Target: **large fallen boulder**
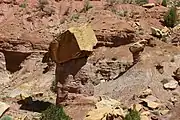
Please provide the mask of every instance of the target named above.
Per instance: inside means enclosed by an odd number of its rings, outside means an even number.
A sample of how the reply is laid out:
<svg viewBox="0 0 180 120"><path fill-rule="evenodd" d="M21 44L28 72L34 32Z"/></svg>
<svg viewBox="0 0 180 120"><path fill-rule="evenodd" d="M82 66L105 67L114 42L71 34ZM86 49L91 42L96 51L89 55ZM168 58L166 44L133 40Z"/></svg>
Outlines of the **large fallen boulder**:
<svg viewBox="0 0 180 120"><path fill-rule="evenodd" d="M89 24L86 24L79 27L72 27L70 28L65 32L57 36L55 40L51 42L50 47L50 54L53 60L57 63L62 63L70 60L73 59L81 57L87 55L86 53L92 52L93 51L93 47L96 45L97 41L96 37L94 33L94 32Z"/></svg>
<svg viewBox="0 0 180 120"><path fill-rule="evenodd" d="M57 95L57 103L60 103L66 99L68 95L68 92L73 93L80 93L80 88L81 84L85 85L85 83L81 83L80 81L76 80L74 80L75 76L81 68L85 65L87 61L87 57L92 53L93 49L97 42L97 40L94 32L89 24L85 24L78 27L72 27L63 33L57 36L54 41L51 42L49 49L49 54L52 60L57 63L56 67ZM80 59L77 58L82 58Z"/></svg>

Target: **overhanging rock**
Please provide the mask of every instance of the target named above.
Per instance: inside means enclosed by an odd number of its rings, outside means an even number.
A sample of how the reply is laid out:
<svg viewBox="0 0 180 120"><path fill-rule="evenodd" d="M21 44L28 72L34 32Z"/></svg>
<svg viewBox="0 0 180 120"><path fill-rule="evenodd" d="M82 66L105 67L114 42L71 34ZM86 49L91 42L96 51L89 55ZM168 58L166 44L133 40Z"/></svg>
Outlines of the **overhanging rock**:
<svg viewBox="0 0 180 120"><path fill-rule="evenodd" d="M50 55L54 62L55 61L57 63L62 63L70 60L73 59L85 56L86 55L88 54L85 54L93 51L93 47L97 44L97 40L94 32L89 24L85 24L78 27L72 27L68 29L68 30L61 34L57 36L57 38L51 42L50 47Z"/></svg>

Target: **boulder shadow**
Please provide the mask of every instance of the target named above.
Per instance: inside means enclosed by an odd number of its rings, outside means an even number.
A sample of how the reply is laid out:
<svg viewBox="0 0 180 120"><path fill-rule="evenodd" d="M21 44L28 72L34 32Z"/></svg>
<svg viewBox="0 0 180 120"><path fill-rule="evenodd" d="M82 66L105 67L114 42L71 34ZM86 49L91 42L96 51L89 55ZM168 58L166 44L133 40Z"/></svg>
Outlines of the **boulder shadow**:
<svg viewBox="0 0 180 120"><path fill-rule="evenodd" d="M40 113L45 110L50 106L54 104L51 104L53 103L47 102L37 100L33 101L35 100L32 100L32 97L29 97L24 100L20 100L16 103L21 104L20 110L21 108L21 110L25 110L35 112L39 112Z"/></svg>

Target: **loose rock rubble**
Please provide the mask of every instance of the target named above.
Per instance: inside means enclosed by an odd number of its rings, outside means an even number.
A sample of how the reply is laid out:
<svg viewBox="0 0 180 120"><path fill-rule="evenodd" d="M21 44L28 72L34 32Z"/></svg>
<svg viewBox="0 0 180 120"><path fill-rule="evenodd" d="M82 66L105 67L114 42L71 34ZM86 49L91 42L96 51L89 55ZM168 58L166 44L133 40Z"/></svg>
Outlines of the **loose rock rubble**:
<svg viewBox="0 0 180 120"><path fill-rule="evenodd" d="M114 119L119 117L123 117L125 116L124 113L123 109L121 107L121 103L108 97L104 96L99 99L101 99L100 101L96 103L96 109L95 109L91 111L87 114L85 119L83 120L97 120L110 119Z"/></svg>
<svg viewBox="0 0 180 120"><path fill-rule="evenodd" d="M169 82L164 84L164 88L167 89L172 89L172 90L177 88L178 86L178 82L175 80L170 80Z"/></svg>
<svg viewBox="0 0 180 120"><path fill-rule="evenodd" d="M151 27L152 35L155 36L159 38L163 38L168 37L169 33L170 35L170 30L166 27L165 27L162 29L161 30L153 27Z"/></svg>

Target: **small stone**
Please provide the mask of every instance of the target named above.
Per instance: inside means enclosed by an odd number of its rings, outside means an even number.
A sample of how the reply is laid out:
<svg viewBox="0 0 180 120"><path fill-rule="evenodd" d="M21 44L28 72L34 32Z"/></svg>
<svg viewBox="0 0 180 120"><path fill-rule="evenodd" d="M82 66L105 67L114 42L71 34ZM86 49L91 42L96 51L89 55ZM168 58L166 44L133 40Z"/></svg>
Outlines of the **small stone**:
<svg viewBox="0 0 180 120"><path fill-rule="evenodd" d="M106 80L101 80L101 83L104 83L105 81Z"/></svg>
<svg viewBox="0 0 180 120"><path fill-rule="evenodd" d="M160 74L163 74L164 73L164 69L162 68L164 68L159 62L156 66L155 64L156 68Z"/></svg>
<svg viewBox="0 0 180 120"><path fill-rule="evenodd" d="M160 100L156 97L152 95L150 95L145 98L147 99L154 102L160 102Z"/></svg>
<svg viewBox="0 0 180 120"><path fill-rule="evenodd" d="M164 84L164 88L167 89L176 89L178 86L178 82L174 80L170 80L169 82Z"/></svg>
<svg viewBox="0 0 180 120"><path fill-rule="evenodd" d="M142 117L144 114L145 116L149 116L151 113L149 111L145 111L141 113Z"/></svg>
<svg viewBox="0 0 180 120"><path fill-rule="evenodd" d="M169 113L169 110L160 110L160 114L163 115L165 115Z"/></svg>
<svg viewBox="0 0 180 120"><path fill-rule="evenodd" d="M177 98L175 97L171 97L169 101L173 103L178 102Z"/></svg>
<svg viewBox="0 0 180 120"><path fill-rule="evenodd" d="M167 37L170 32L169 28L167 28L166 26L160 31L162 31L162 35L163 37Z"/></svg>
<svg viewBox="0 0 180 120"><path fill-rule="evenodd" d="M176 25L172 30L174 30L172 31L176 33L177 32L180 30L180 24Z"/></svg>
<svg viewBox="0 0 180 120"><path fill-rule="evenodd" d="M161 105L159 103L146 99L142 99L143 101L147 103L147 107L152 108L150 109L155 109L159 107Z"/></svg>
<svg viewBox="0 0 180 120"><path fill-rule="evenodd" d="M143 91L139 97L142 98L144 98L148 96L148 95L152 95L152 90L151 89L147 89Z"/></svg>
<svg viewBox="0 0 180 120"><path fill-rule="evenodd" d="M151 116L151 119L154 120L158 120L158 117L154 115L155 116Z"/></svg>
<svg viewBox="0 0 180 120"><path fill-rule="evenodd" d="M162 37L162 31L159 29L152 27L151 28L152 35L157 37L160 38Z"/></svg>
<svg viewBox="0 0 180 120"><path fill-rule="evenodd" d="M147 3L149 4L144 4L143 7L150 8L154 7L155 5L155 3Z"/></svg>
<svg viewBox="0 0 180 120"><path fill-rule="evenodd" d="M50 15L54 14L55 11L52 7L46 6L43 8L43 10L47 15L52 16Z"/></svg>
<svg viewBox="0 0 180 120"><path fill-rule="evenodd" d="M0 116L4 115L3 114L10 106L3 102L0 102Z"/></svg>
<svg viewBox="0 0 180 120"><path fill-rule="evenodd" d="M155 110L151 112L151 113L155 115L160 116L160 114L159 110Z"/></svg>
<svg viewBox="0 0 180 120"><path fill-rule="evenodd" d="M25 93L21 93L20 95L20 99L23 100L24 100L29 97L31 96Z"/></svg>
<svg viewBox="0 0 180 120"><path fill-rule="evenodd" d="M180 80L180 68L177 68L176 71L173 72L175 79Z"/></svg>
<svg viewBox="0 0 180 120"><path fill-rule="evenodd" d="M147 116L144 115L139 117L141 117L141 120L150 120Z"/></svg>
<svg viewBox="0 0 180 120"><path fill-rule="evenodd" d="M31 95L37 97L42 97L44 93L42 92L35 92Z"/></svg>

